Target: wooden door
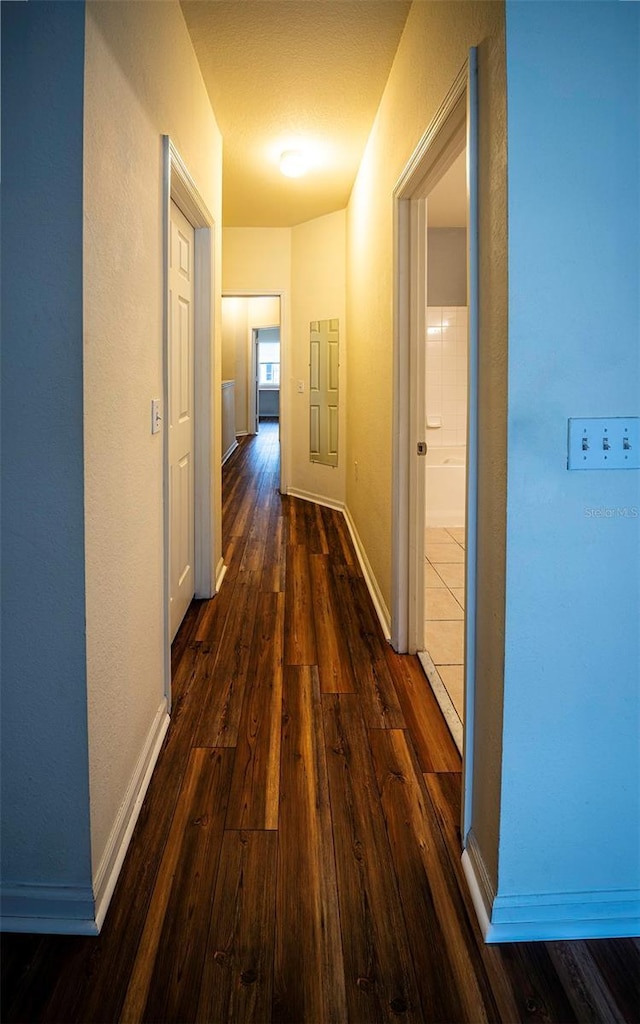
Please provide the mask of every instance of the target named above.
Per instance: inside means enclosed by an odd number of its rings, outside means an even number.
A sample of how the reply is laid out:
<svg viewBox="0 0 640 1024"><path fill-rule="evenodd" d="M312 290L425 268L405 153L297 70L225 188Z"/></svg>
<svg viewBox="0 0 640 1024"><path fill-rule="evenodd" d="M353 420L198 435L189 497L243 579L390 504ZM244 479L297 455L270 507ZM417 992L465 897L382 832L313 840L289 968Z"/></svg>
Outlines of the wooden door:
<svg viewBox="0 0 640 1024"><path fill-rule="evenodd" d="M195 521L194 500L194 262L195 234L192 226L172 201L171 208L169 278L169 412L168 419L169 441L169 506L170 632L173 639L194 595L194 525Z"/></svg>

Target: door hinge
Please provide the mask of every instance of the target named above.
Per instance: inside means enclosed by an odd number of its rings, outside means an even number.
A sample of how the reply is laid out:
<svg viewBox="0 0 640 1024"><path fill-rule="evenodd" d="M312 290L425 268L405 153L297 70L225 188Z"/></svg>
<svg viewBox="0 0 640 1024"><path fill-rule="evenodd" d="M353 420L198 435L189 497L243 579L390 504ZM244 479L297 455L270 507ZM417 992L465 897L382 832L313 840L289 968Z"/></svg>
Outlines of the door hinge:
<svg viewBox="0 0 640 1024"><path fill-rule="evenodd" d="M427 451L427 443L424 441L417 441L417 454L421 456L426 455Z"/></svg>

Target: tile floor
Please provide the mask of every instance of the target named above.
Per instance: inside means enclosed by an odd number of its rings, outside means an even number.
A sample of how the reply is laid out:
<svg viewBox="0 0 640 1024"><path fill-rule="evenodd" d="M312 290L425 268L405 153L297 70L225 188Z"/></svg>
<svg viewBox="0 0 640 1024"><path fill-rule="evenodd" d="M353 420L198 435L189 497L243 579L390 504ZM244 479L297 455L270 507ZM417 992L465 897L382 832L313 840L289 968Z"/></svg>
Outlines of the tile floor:
<svg viewBox="0 0 640 1024"><path fill-rule="evenodd" d="M463 722L464 620L464 581L465 535L464 528L426 528L425 598L425 647L449 696L461 723Z"/></svg>

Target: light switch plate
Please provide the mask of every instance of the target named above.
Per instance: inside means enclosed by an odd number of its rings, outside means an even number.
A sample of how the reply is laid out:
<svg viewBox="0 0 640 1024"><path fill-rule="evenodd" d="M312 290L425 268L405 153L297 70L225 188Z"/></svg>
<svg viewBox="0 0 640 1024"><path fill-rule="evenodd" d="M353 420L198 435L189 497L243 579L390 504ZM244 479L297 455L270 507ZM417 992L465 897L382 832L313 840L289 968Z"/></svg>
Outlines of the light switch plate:
<svg viewBox="0 0 640 1024"><path fill-rule="evenodd" d="M601 417L599 418L569 418L568 423L568 453L567 468L571 470L594 469L640 469L640 442L639 417Z"/></svg>

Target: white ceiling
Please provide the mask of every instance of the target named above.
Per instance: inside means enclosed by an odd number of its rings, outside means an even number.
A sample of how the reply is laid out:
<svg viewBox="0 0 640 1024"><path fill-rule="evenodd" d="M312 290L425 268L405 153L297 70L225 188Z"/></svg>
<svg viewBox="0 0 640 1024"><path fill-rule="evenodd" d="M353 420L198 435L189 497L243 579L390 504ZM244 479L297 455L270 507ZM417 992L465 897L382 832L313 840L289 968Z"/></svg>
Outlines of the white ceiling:
<svg viewBox="0 0 640 1024"><path fill-rule="evenodd" d="M181 6L223 138L223 223L227 226L290 226L345 207L411 5L401 0L216 0L181 0ZM304 178L290 179L281 176L278 165L281 151L298 145L309 148L313 165Z"/></svg>

